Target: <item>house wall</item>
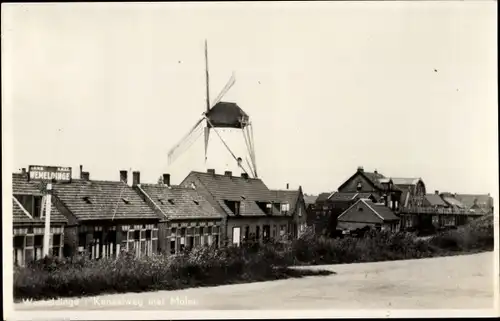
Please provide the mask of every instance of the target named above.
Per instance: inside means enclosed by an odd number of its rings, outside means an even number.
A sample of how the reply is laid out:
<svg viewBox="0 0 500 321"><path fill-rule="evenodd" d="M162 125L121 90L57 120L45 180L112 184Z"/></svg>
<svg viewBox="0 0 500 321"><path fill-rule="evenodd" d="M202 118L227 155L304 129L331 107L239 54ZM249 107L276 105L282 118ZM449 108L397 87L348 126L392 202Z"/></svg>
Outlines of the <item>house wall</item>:
<svg viewBox="0 0 500 321"><path fill-rule="evenodd" d="M339 221L350 222L371 223L378 224L382 224L383 220L369 208L366 204L362 202L358 202L355 206L352 207L347 211L338 219Z"/></svg>
<svg viewBox="0 0 500 321"><path fill-rule="evenodd" d="M64 252L65 256L73 256L81 253L85 253L93 258L105 256L115 256L127 246L128 230L135 230L139 231L139 240L137 244L142 247L141 242L147 245L148 249L140 249L141 256L148 251L152 253L157 253L161 250L159 243L159 229L160 225L158 220L150 219L135 219L131 220L124 220L114 221L110 220L88 221L80 221L78 225L67 226L64 236ZM115 238L108 238L110 233L116 234ZM146 233L152 234L146 237ZM141 227L136 230L135 227ZM152 232L145 232L148 230Z"/></svg>
<svg viewBox="0 0 500 321"><path fill-rule="evenodd" d="M178 219L169 221L163 224L162 241L163 246L161 251L166 254L175 254L190 247L189 238L192 237L193 244L193 248L208 245L210 245L218 247L222 245L221 234L222 236L222 220L220 219L209 219L187 220Z"/></svg>
<svg viewBox="0 0 500 321"><path fill-rule="evenodd" d="M13 224L13 255L14 263L20 266L22 266L31 261L41 259L43 256L43 243L45 229L44 224L40 222L38 222L31 224ZM62 257L64 253L65 224L57 223L53 223L50 228L49 256ZM55 243L54 235L60 235L59 241Z"/></svg>
<svg viewBox="0 0 500 321"><path fill-rule="evenodd" d="M297 228L296 235L299 236L304 232L307 225L307 214L306 205L301 193L301 195L298 201L294 215L294 220L296 224Z"/></svg>
<svg viewBox="0 0 500 321"><path fill-rule="evenodd" d="M265 216L260 217L229 217L227 223L227 228L226 233L228 237L229 244L233 244L233 227L240 227L240 232L241 238L240 242L243 241L245 234L245 227L248 226L249 228L249 233L256 233L256 227L259 226L259 241L262 242L263 240L263 231L264 225L270 225L270 239L279 238L280 234L280 227L284 225L286 226L285 234L293 233L294 225L292 224L297 222L290 216L283 217L283 216ZM276 225L276 237L273 236L273 230Z"/></svg>
<svg viewBox="0 0 500 321"><path fill-rule="evenodd" d="M182 183L182 186L189 187L193 182L196 186L196 189L198 193L214 206L222 216L221 221L221 232L220 236L221 240L221 245L226 245L229 239L229 235L227 233L227 229L228 219L227 215L220 205L207 188L203 185L199 179L192 175L188 175Z"/></svg>

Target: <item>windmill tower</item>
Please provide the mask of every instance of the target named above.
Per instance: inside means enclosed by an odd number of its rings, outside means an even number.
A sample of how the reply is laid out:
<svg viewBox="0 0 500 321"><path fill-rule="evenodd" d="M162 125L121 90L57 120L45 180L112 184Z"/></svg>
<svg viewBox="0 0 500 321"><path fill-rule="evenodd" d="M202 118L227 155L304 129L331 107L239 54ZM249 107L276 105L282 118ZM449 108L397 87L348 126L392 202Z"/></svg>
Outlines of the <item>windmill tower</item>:
<svg viewBox="0 0 500 321"><path fill-rule="evenodd" d="M207 161L207 157L210 135L212 131L216 134L239 167L247 174L257 177L257 173L255 152L253 136L253 128L249 117L237 103L231 102L226 102L222 100L227 93L236 81L234 73L216 98L210 103L210 86L208 62L208 53L207 42L205 39L205 63L206 85L206 105L201 117L192 128L168 153L168 161L170 165L197 140L202 132L204 135L204 150L205 162ZM243 159L240 155L236 155L231 148L223 138L219 131L221 129L238 130L242 132L246 148L247 154L245 158L246 164L243 164Z"/></svg>

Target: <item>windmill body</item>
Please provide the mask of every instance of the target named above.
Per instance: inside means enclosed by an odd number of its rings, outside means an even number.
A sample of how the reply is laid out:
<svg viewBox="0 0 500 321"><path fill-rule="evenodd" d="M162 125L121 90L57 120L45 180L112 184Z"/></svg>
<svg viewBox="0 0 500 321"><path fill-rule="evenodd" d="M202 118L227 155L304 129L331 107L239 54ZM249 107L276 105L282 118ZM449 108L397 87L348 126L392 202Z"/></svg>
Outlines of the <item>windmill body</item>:
<svg viewBox="0 0 500 321"><path fill-rule="evenodd" d="M205 42L206 82L206 109L202 116L184 138L170 150L168 156L169 160L169 164L173 163L176 159L194 143L202 133L204 134L205 162L207 161L208 151L211 133L214 132L220 140L236 164L240 168L247 174L257 177L255 153L253 138L253 128L248 115L237 103L222 101L225 95L234 84L236 80L233 72L233 74L226 85L212 103L210 103L210 93L207 43ZM246 145L247 155L237 155L222 136L220 132L221 129L240 131L243 135L242 144Z"/></svg>

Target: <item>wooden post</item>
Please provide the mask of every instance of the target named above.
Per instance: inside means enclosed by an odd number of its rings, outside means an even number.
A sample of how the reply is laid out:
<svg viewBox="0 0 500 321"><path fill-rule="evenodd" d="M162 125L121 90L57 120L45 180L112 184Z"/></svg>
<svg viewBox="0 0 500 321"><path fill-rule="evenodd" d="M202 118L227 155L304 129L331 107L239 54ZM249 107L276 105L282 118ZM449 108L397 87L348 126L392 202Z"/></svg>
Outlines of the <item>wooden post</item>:
<svg viewBox="0 0 500 321"><path fill-rule="evenodd" d="M48 183L46 187L47 190L46 195L46 199L45 220L45 229L44 233L43 252L43 257L49 256L50 240L50 226L51 204L51 196L52 184Z"/></svg>

